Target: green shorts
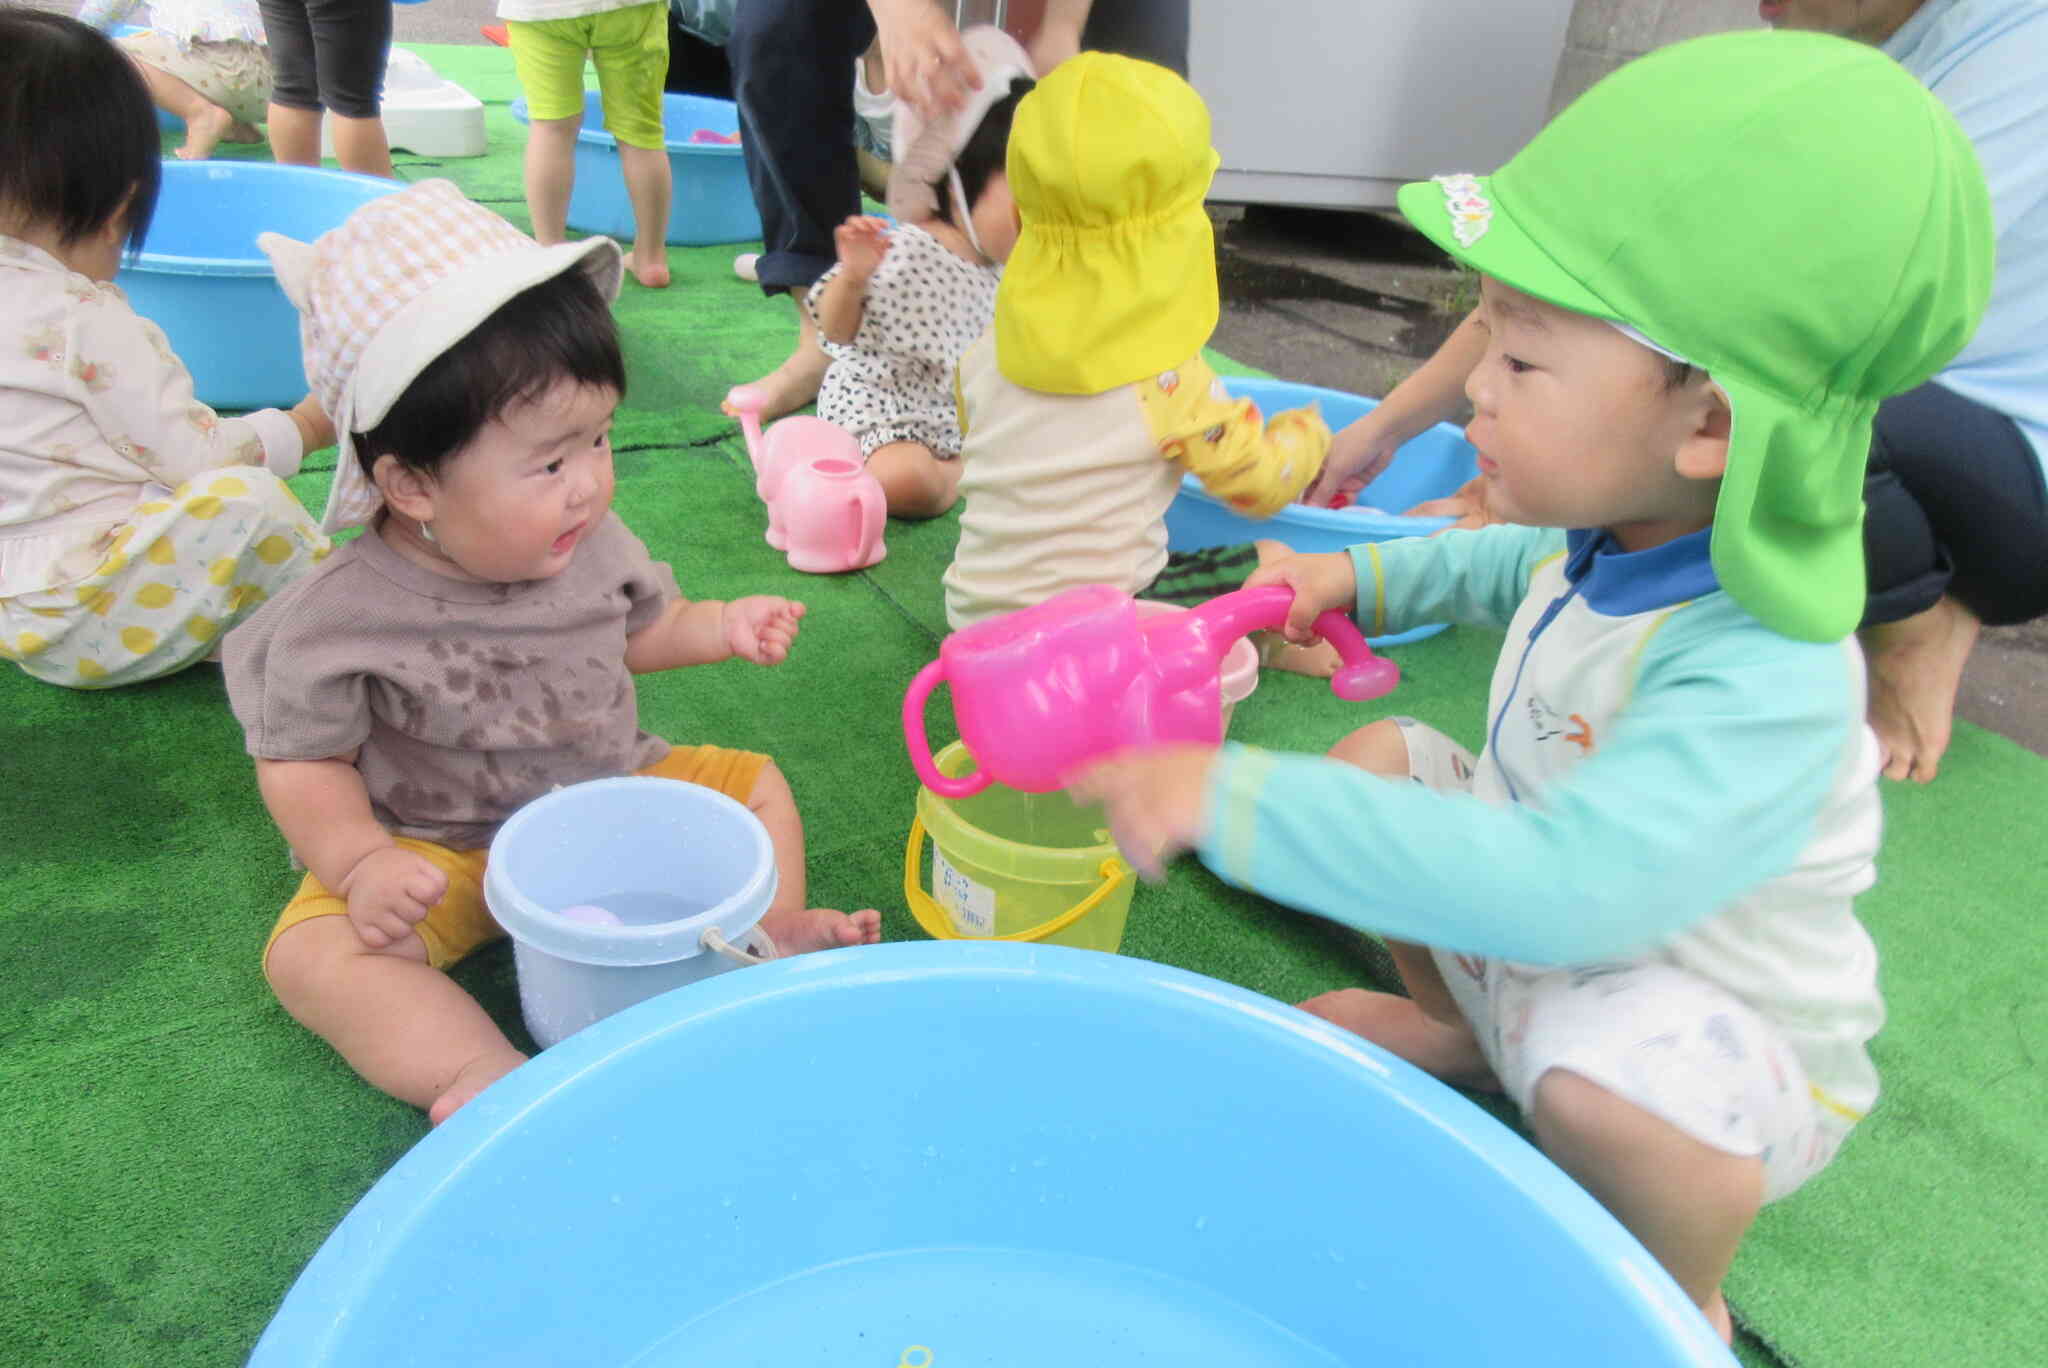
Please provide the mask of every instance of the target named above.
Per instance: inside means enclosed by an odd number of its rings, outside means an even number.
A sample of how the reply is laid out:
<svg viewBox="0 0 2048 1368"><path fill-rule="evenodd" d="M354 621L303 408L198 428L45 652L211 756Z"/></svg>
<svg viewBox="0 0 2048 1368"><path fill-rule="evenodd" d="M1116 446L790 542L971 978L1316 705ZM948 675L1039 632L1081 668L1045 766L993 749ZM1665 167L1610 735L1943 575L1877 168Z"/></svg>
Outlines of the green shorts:
<svg viewBox="0 0 2048 1368"><path fill-rule="evenodd" d="M668 64L668 10L664 3L648 3L577 18L537 21L508 21L505 25L518 79L532 120L557 120L580 116L584 107L584 63L587 54L596 66L607 129L620 144L649 149L663 149L662 95Z"/></svg>

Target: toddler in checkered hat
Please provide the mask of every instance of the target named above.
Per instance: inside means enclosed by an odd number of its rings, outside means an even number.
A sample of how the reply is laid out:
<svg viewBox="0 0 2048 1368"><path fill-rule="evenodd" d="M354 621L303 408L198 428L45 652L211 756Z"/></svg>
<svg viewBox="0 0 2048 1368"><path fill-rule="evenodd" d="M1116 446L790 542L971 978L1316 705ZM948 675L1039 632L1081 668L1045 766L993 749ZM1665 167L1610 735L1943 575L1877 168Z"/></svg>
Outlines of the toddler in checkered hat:
<svg viewBox="0 0 2048 1368"><path fill-rule="evenodd" d="M679 746L639 728L632 675L740 657L772 667L791 650L805 606L776 596L690 601L613 512L610 425L626 384L619 339L608 305L623 272L619 247L603 237L544 248L438 180L375 201L312 244L261 237L300 313L309 381L334 417L342 449L326 525L367 527L227 640L227 682L268 809L307 873L267 940L263 967L281 1002L377 1087L427 1110L436 1124L526 1057L443 970L501 934L480 891L491 837L516 808L560 785L637 772L701 783L743 802L765 823L774 847L779 891L760 925L786 953L877 941L880 915L806 907L803 830L789 786L768 756L705 745Z"/></svg>

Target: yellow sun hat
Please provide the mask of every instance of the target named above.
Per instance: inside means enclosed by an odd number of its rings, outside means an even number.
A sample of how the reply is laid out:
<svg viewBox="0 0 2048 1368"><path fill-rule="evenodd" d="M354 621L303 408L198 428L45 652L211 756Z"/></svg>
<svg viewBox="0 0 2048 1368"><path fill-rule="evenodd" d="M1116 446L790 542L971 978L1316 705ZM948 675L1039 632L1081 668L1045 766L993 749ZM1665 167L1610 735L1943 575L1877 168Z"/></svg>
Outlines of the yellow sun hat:
<svg viewBox="0 0 2048 1368"><path fill-rule="evenodd" d="M1063 394L1098 394L1170 369L1200 351L1215 330L1219 309L1213 231L1203 203L1219 160L1210 142L1210 116L1200 96L1177 74L1159 65L1112 54L1085 51L1061 64L1018 103L1008 151L1007 174L1022 224L998 290L995 317L997 366L1010 382L1038 391Z"/></svg>

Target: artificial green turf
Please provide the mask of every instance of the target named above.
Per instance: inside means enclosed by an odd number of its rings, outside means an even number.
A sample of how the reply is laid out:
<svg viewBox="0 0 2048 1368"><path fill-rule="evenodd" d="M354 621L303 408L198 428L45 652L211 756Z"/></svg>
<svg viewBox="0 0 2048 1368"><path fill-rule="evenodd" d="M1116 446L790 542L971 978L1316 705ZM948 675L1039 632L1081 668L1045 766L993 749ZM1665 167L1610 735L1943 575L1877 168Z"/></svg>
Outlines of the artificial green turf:
<svg viewBox="0 0 2048 1368"><path fill-rule="evenodd" d="M206 668L114 693L69 693L0 674L0 827L11 859L0 871L0 1364L226 1364L244 1356L305 1261L357 1198L426 1130L417 1112L373 1092L275 1005L256 967L264 932L296 882L255 791L217 671ZM1889 829L1880 885L1861 905L1882 950L1893 1020L1876 1046L1888 1093L1831 1170L1758 1223L1729 1284L1740 1316L1772 1346L1740 1345L1746 1363L1838 1366L2033 1363L2048 1310L2048 1110L2041 1062L2048 1052L2039 910L2048 905L2048 871L2035 830L2048 762L1966 726L1933 789L1887 788ZM804 577L765 546L744 453L716 398L781 359L790 317L731 277L726 247L672 250L676 286L656 293L628 284L618 310L629 344L632 392L619 428L617 508L694 597L779 591L810 603L798 650L773 671L732 663L642 680L645 723L679 740L709 739L777 754L806 814L816 901L883 907L888 938L917 936L900 894L903 847L916 789L894 721L903 686L935 651L942 623L938 582L958 521L890 525L888 560L852 576ZM1123 949L1289 999L1345 984L1385 982L1385 956L1369 939L1233 891L1185 860L1165 885L1137 890ZM1475 742L1498 635L1461 628L1400 649L1400 707ZM1235 738L1277 747L1322 748L1366 714L1305 679L1268 674L1232 720ZM446 173L521 223L516 126L494 105L490 156L438 166L401 157L407 178ZM495 102L512 95L508 59L496 48L427 48L430 61ZM502 944L473 958L457 974L522 1041L509 956ZM317 510L327 477L316 469L294 485Z"/></svg>

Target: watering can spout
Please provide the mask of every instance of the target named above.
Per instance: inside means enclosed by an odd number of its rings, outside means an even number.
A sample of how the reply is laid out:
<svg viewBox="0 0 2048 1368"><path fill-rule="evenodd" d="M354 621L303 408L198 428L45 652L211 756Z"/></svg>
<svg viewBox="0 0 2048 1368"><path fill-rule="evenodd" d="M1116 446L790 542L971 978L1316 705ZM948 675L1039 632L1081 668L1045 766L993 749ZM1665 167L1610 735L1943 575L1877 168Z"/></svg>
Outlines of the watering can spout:
<svg viewBox="0 0 2048 1368"><path fill-rule="evenodd" d="M729 390L723 405L724 409L740 421L750 461L758 471L762 458L762 432L760 424L760 414L766 403L766 397L756 385L738 385Z"/></svg>

